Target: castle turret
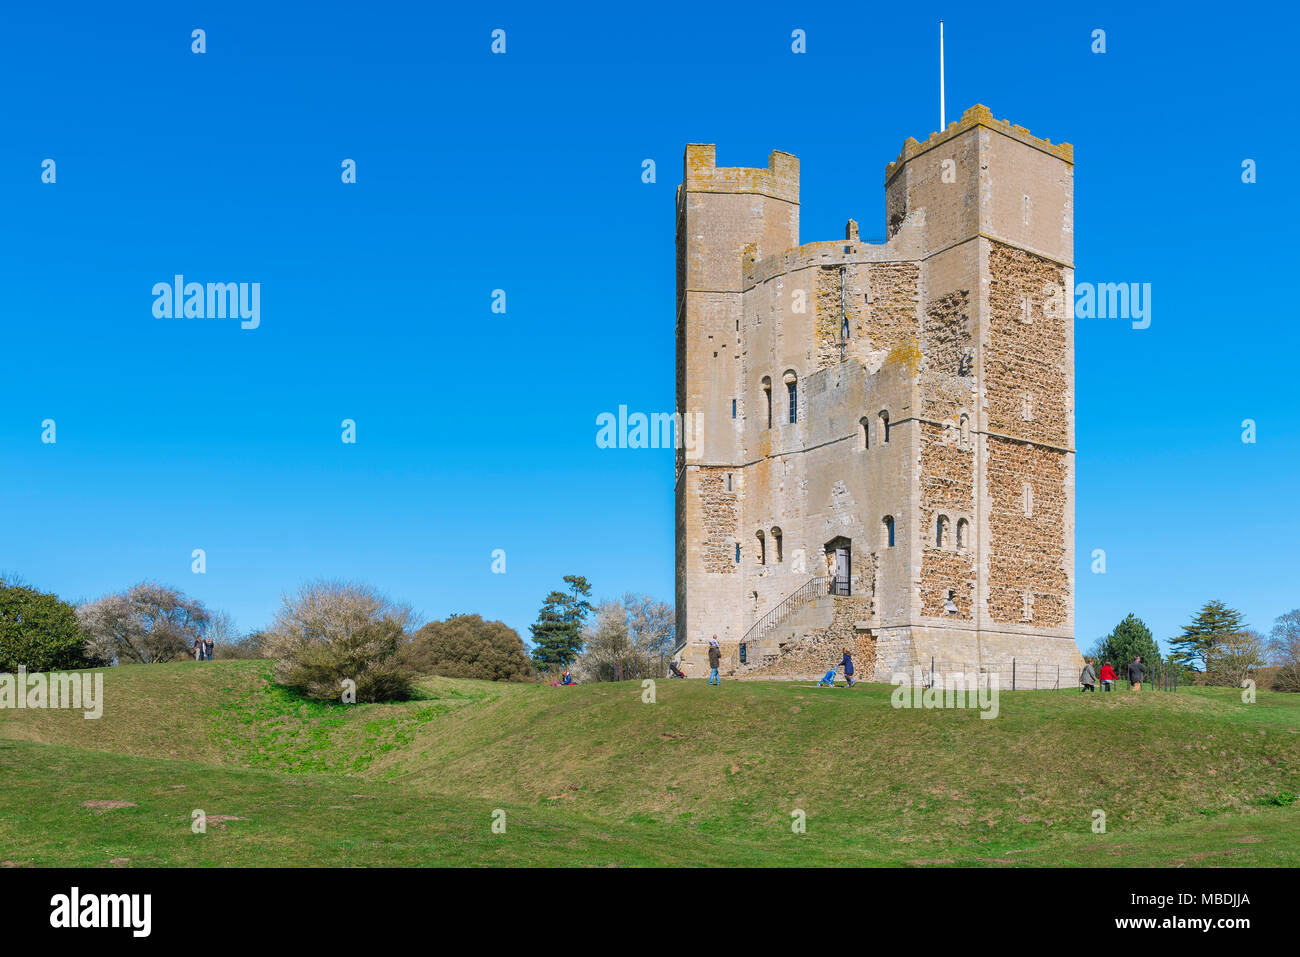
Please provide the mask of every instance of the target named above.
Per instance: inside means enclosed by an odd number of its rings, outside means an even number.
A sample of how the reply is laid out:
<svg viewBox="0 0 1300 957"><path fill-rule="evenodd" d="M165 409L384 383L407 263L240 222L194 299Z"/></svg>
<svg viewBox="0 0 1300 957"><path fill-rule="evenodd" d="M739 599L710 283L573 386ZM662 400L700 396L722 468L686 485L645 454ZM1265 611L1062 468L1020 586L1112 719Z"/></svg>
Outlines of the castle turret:
<svg viewBox="0 0 1300 957"><path fill-rule="evenodd" d="M742 624L742 610L735 598L738 567L735 550L739 531L741 440L745 392L741 384L740 341L742 263L747 258L779 252L798 244L799 161L789 154L773 150L766 169L718 168L713 145L688 145L685 152L683 183L677 194L677 411L698 423L696 440L689 454L679 449L676 485L678 636L700 642L716 633L735 642Z"/></svg>

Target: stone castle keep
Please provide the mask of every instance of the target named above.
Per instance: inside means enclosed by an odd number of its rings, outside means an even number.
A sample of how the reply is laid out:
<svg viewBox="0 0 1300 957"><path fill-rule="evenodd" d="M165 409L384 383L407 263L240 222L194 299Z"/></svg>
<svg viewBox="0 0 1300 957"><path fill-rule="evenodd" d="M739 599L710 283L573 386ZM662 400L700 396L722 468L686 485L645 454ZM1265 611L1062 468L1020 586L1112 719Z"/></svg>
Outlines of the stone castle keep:
<svg viewBox="0 0 1300 957"><path fill-rule="evenodd" d="M884 679L922 662L994 672L1008 685L1013 656L1023 677L1030 666L1073 687L1082 663L1073 638L1074 546L1074 406L1073 319L1067 292L1073 281L1073 147L1040 139L976 106L924 143L910 138L885 173L887 241L865 244L851 219L844 239L799 245L799 160L786 152L772 151L766 169L719 168L712 145L687 145L683 183L677 191L677 409L700 415L701 432L690 448L678 450L676 489L676 625L689 675L705 674L707 640L716 633L724 651L723 671L760 675L821 675L850 647L862 677Z"/></svg>

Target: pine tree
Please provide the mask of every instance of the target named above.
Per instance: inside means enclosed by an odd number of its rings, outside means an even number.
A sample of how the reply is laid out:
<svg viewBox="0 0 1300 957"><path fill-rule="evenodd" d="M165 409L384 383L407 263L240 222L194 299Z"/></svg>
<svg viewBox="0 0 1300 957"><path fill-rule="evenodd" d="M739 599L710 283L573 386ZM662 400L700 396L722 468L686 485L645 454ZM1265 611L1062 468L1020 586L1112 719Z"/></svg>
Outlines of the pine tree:
<svg viewBox="0 0 1300 957"><path fill-rule="evenodd" d="M593 606L587 600L592 587L583 576L564 576L565 583L569 585L569 592L553 591L544 600L536 623L530 626L533 645L531 656L537 668L543 670L556 666L569 666L583 649L583 625Z"/></svg>
<svg viewBox="0 0 1300 957"><path fill-rule="evenodd" d="M1161 660L1159 649L1149 629L1142 620L1130 612L1099 645L1100 654L1097 655L1101 662L1109 661L1117 672L1122 676L1127 665L1140 656L1146 664L1153 666Z"/></svg>
<svg viewBox="0 0 1300 957"><path fill-rule="evenodd" d="M1244 630L1244 617L1241 612L1227 607L1223 602L1216 600L1205 604L1190 624L1184 627L1182 635L1169 641L1173 648L1172 657L1180 663L1190 667L1200 666L1201 670L1209 672L1212 668L1216 653L1229 638Z"/></svg>

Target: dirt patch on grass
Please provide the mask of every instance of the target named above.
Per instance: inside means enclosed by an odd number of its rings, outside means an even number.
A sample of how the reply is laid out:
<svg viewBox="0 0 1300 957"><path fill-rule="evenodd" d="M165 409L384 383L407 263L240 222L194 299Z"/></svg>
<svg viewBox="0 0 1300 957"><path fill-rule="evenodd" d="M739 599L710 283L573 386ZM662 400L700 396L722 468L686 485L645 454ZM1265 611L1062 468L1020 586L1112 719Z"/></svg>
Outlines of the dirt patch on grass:
<svg viewBox="0 0 1300 957"><path fill-rule="evenodd" d="M226 823L230 821L242 821L247 819L239 816L218 814L214 815L206 815L206 824L219 828L224 829Z"/></svg>
<svg viewBox="0 0 1300 957"><path fill-rule="evenodd" d="M92 809L97 813L103 813L110 810L128 807L137 807L138 805L133 802L121 800L92 800L82 802L82 806Z"/></svg>

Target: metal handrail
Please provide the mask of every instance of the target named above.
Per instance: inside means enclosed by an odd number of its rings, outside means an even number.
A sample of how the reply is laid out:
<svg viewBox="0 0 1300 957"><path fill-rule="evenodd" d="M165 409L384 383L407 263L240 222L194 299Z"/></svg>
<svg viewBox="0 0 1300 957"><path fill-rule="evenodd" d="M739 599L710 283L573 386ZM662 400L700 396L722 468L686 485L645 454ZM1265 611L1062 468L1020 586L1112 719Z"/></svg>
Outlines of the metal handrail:
<svg viewBox="0 0 1300 957"><path fill-rule="evenodd" d="M759 642L778 626L785 618L817 597L829 593L829 584L832 579L828 576L818 576L811 579L777 605L750 627L741 639L741 643Z"/></svg>

